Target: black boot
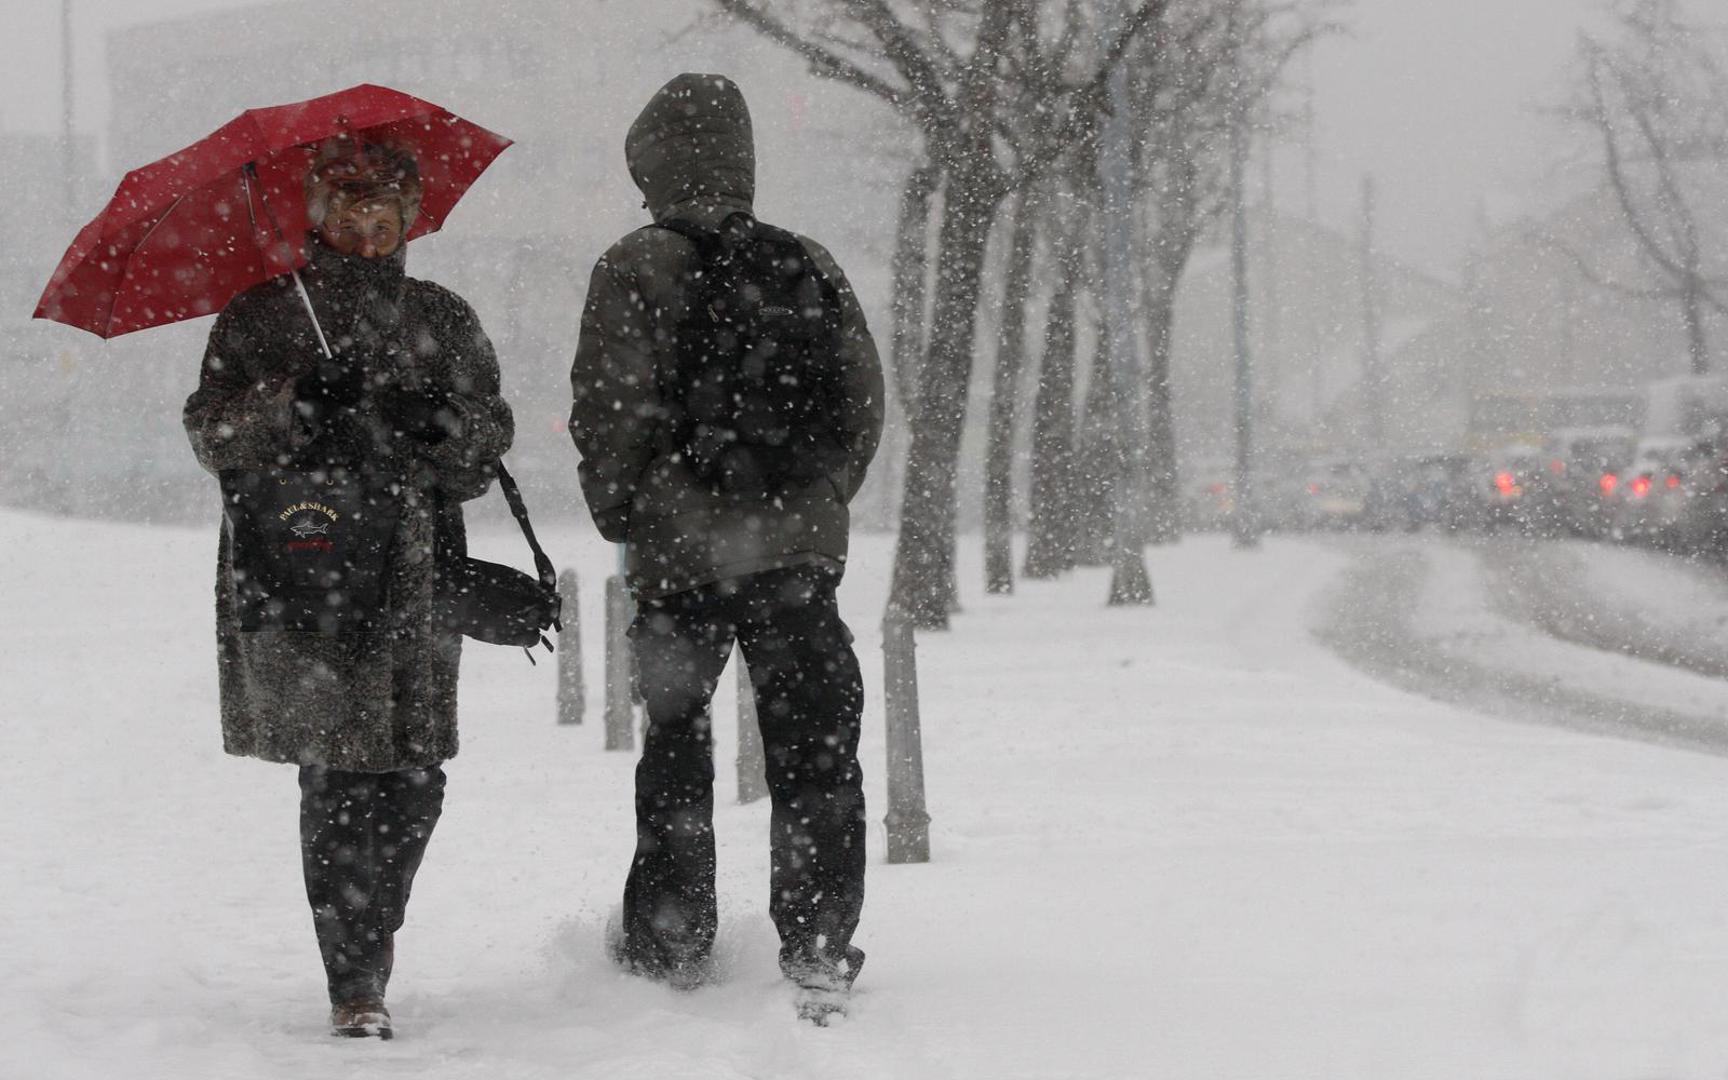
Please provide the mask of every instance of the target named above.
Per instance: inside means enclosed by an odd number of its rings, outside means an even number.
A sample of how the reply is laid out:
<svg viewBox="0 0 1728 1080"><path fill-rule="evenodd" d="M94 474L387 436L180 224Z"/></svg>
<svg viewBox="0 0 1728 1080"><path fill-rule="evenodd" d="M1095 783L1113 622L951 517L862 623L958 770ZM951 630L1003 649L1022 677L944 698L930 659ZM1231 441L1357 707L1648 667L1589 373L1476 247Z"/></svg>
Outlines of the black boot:
<svg viewBox="0 0 1728 1080"><path fill-rule="evenodd" d="M440 812L445 779L442 770L436 767L375 774L306 767L300 772L303 869L333 1010L331 1027L337 1034L389 1036L389 1017L383 1006L394 960L394 934L401 928L411 885Z"/></svg>

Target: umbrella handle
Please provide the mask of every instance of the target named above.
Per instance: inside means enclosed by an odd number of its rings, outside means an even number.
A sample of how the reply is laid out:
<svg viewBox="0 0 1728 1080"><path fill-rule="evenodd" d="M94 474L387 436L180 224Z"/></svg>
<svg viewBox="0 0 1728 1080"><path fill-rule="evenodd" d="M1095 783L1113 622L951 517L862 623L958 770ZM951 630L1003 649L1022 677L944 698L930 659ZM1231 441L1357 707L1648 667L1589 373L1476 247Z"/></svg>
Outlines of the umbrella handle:
<svg viewBox="0 0 1728 1080"><path fill-rule="evenodd" d="M325 336L307 291L297 269L292 269L291 273L300 298L311 321L320 347L326 359L333 359L333 354Z"/></svg>
<svg viewBox="0 0 1728 1080"><path fill-rule="evenodd" d="M311 322L321 350L326 359L333 359L333 354L297 268L290 268L295 286ZM241 176L249 217L252 212L252 192L250 180L257 177L256 162L244 163ZM258 198L278 239L284 240L282 230L260 187Z"/></svg>

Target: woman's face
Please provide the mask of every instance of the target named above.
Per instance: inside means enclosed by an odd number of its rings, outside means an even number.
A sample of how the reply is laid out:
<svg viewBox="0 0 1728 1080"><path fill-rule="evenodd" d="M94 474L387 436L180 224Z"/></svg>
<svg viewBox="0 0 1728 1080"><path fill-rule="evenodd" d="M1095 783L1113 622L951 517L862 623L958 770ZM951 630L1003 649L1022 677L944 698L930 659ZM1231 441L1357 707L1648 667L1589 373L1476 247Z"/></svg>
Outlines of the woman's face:
<svg viewBox="0 0 1728 1080"><path fill-rule="evenodd" d="M319 228L321 237L327 245L344 254L370 259L383 258L393 254L402 242L402 215L399 203L392 199L358 201L348 205L334 204Z"/></svg>

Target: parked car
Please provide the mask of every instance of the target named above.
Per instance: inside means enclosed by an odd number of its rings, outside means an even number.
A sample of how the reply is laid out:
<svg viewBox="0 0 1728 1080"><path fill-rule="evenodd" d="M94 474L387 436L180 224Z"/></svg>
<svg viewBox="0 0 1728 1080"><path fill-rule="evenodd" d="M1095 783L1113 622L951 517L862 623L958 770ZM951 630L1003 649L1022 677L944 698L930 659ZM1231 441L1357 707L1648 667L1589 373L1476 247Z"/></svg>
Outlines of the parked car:
<svg viewBox="0 0 1728 1080"><path fill-rule="evenodd" d="M1472 484L1474 510L1473 516L1482 528L1505 528L1534 529L1536 522L1526 497L1541 489L1544 459L1539 446L1521 443L1501 447L1482 456L1476 462Z"/></svg>
<svg viewBox="0 0 1728 1080"><path fill-rule="evenodd" d="M1465 453L1429 455L1422 460L1414 506L1417 527L1427 526L1455 532L1475 525L1470 497L1471 458Z"/></svg>
<svg viewBox="0 0 1728 1080"><path fill-rule="evenodd" d="M1698 455L1696 443L1682 438L1655 437L1640 440L1631 463L1616 485L1610 517L1612 535L1618 539L1660 547L1677 547L1682 538L1691 494L1685 481L1690 461L1695 462Z"/></svg>
<svg viewBox="0 0 1728 1080"><path fill-rule="evenodd" d="M1373 531L1405 531L1415 528L1415 501L1420 488L1420 459L1408 455L1374 461L1368 468L1369 483L1363 519L1364 524Z"/></svg>
<svg viewBox="0 0 1728 1080"><path fill-rule="evenodd" d="M1302 479L1294 516L1298 527L1309 529L1345 529L1354 528L1364 523L1369 500L1370 482L1366 469L1358 462L1348 459L1335 459L1316 463L1307 470Z"/></svg>
<svg viewBox="0 0 1728 1080"><path fill-rule="evenodd" d="M1623 476L1635 455L1636 438L1629 427L1605 427L1560 429L1548 437L1543 446L1544 466L1534 492L1530 516L1545 533L1601 538L1612 530L1612 507Z"/></svg>
<svg viewBox="0 0 1728 1080"><path fill-rule="evenodd" d="M1700 446L1685 482L1690 492L1682 539L1687 551L1728 562L1728 441L1719 436Z"/></svg>
<svg viewBox="0 0 1728 1080"><path fill-rule="evenodd" d="M1185 531L1218 531L1228 528L1234 508L1234 463L1223 459L1202 459L1186 465L1181 478L1183 527Z"/></svg>

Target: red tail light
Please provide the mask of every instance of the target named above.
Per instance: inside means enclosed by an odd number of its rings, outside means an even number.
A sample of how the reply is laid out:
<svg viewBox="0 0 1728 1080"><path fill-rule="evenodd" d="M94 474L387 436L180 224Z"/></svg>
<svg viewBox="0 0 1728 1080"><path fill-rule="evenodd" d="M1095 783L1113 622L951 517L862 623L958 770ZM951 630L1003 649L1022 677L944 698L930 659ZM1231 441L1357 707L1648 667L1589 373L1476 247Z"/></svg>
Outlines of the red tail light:
<svg viewBox="0 0 1728 1080"><path fill-rule="evenodd" d="M1652 485L1651 478L1647 475L1641 475L1633 480L1631 486L1632 494L1637 498L1643 498L1648 495Z"/></svg>
<svg viewBox="0 0 1728 1080"><path fill-rule="evenodd" d="M1554 459L1549 462L1548 468L1551 473L1558 475L1563 475L1566 470L1566 465L1564 461L1560 459Z"/></svg>
<svg viewBox="0 0 1728 1080"><path fill-rule="evenodd" d="M1604 496L1609 496L1613 495L1619 485L1619 477L1613 473L1605 473L1600 477L1599 484L1601 492Z"/></svg>
<svg viewBox="0 0 1728 1080"><path fill-rule="evenodd" d="M1681 483L1681 477L1676 474L1671 474L1666 478L1665 485L1670 490L1678 488Z"/></svg>
<svg viewBox="0 0 1728 1080"><path fill-rule="evenodd" d="M1315 496L1319 495L1321 492L1321 486L1317 483L1310 483L1307 487L1308 494Z"/></svg>
<svg viewBox="0 0 1728 1080"><path fill-rule="evenodd" d="M1495 487L1501 495L1511 495L1516 493L1518 489L1515 476L1509 472L1503 471L1496 474L1494 481Z"/></svg>

